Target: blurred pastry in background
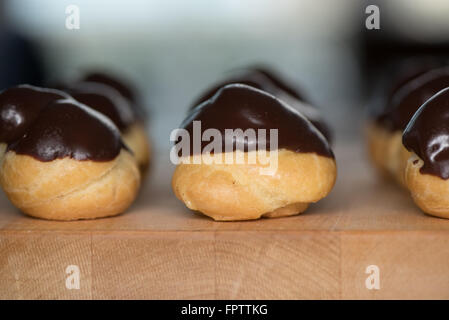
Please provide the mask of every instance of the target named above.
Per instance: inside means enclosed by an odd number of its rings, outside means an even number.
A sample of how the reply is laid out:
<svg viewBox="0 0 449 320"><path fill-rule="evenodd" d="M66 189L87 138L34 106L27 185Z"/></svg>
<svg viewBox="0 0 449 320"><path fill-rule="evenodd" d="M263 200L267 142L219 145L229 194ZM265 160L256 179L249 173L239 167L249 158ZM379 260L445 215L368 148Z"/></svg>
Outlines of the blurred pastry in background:
<svg viewBox="0 0 449 320"><path fill-rule="evenodd" d="M41 108L52 101L59 99L66 99L71 97L66 93L58 90L41 88L28 85L21 85L3 90L0 93L0 159L2 159L7 149L8 145L21 137L26 133L29 123L35 120Z"/></svg>
<svg viewBox="0 0 449 320"><path fill-rule="evenodd" d="M387 176L393 177L397 181L403 186L405 186L405 169L410 153L406 150L402 144L402 134L408 123L421 105L428 99L441 90L449 85L449 67L444 67L430 70L419 74L397 89L390 99L388 107L372 121L367 125L367 141L370 157L375 166Z"/></svg>

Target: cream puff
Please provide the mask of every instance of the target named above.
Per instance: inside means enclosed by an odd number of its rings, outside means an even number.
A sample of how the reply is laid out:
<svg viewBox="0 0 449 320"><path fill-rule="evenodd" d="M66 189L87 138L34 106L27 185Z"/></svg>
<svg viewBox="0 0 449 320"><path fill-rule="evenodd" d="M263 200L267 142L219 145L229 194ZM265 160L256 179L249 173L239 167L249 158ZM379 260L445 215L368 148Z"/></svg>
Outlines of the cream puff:
<svg viewBox="0 0 449 320"><path fill-rule="evenodd" d="M325 197L332 189L336 179L337 169L333 153L326 139L318 129L298 111L269 93L243 84L231 84L219 89L212 97L193 109L181 125L182 138L178 138L176 146L180 144L190 146L186 152L178 148L175 152L181 157L172 179L172 187L176 196L189 208L200 212L219 221L257 219L263 217L277 217L294 215L304 212L310 203L316 202ZM198 125L202 126L198 132Z"/></svg>
<svg viewBox="0 0 449 320"><path fill-rule="evenodd" d="M415 114L409 123L404 132L402 140L405 147L411 154L407 162L406 168L405 181L407 186L410 191L415 202L425 213L444 218L449 218L449 87L439 92L424 103Z"/></svg>
<svg viewBox="0 0 449 320"><path fill-rule="evenodd" d="M11 202L27 215L45 219L65 220L90 219L115 215L124 212L135 199L140 183L140 175L136 160L121 139L120 133L111 120L102 114L80 103L61 91L27 86L20 86L0 92L0 142L5 146L0 165L0 183Z"/></svg>
<svg viewBox="0 0 449 320"><path fill-rule="evenodd" d="M399 88L395 94L391 96L390 106L373 121L368 125L367 132L367 141L370 157L374 165L387 175L393 177L400 185L405 186L405 170L410 154L402 144L402 134L408 123L421 105L429 98L442 89L449 85L449 68L445 67L431 70L418 75Z"/></svg>

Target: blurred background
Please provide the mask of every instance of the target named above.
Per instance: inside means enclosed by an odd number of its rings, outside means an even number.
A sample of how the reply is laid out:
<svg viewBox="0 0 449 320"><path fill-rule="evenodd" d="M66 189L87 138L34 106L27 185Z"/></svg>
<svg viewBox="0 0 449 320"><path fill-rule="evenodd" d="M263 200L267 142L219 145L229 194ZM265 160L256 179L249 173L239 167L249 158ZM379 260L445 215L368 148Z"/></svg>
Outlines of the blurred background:
<svg viewBox="0 0 449 320"><path fill-rule="evenodd" d="M334 129L337 141L352 139L359 136L367 105L381 104L381 98L397 65L409 57L424 55L447 57L449 38L449 0L396 0L392 1L330 0L131 0L124 1L88 0L20 0L0 0L0 89L20 83L42 85L49 82L74 78L91 69L109 70L134 84L149 110L149 131L158 150L170 148L169 133L180 124L188 107L197 96L230 70L254 64L265 64L271 66L304 91L313 103L320 108ZM365 7L375 3L380 9L380 30L367 30L365 26ZM66 7L72 3L80 8L80 30L66 30Z"/></svg>

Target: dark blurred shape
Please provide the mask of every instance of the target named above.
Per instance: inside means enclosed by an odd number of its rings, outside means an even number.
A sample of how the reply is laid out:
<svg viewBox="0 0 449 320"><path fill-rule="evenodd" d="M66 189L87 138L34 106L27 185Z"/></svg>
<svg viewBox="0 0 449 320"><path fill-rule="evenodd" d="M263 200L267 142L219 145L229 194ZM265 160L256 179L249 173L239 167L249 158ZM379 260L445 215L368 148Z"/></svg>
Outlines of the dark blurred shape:
<svg viewBox="0 0 449 320"><path fill-rule="evenodd" d="M274 84L295 98L301 101L308 102L304 95L298 88L294 87L285 80L284 80L282 76L272 69L264 65L257 65L249 68L249 69L262 74L266 77L270 79Z"/></svg>
<svg viewBox="0 0 449 320"><path fill-rule="evenodd" d="M297 88L295 88L290 84L289 84L277 73L272 69L266 66L257 65L235 70L234 74L218 83L201 94L190 107L190 109L209 99L222 87L228 84L235 83L242 83L270 93L276 96L279 92L281 90L297 100L304 102L309 102L304 98L304 94Z"/></svg>
<svg viewBox="0 0 449 320"><path fill-rule="evenodd" d="M35 85L41 86L44 80L44 73L42 63L35 47L31 42L24 38L7 30L2 30L0 33L0 90L16 85L25 83Z"/></svg>
<svg viewBox="0 0 449 320"><path fill-rule="evenodd" d="M421 41L416 38L407 37L399 32L395 26L399 23L406 23L400 11L394 11L387 5L389 0L365 0L365 7L371 4L377 5L380 9L380 30L369 30L364 28L366 16L363 10L360 23L361 28L360 37L361 63L362 74L365 76L363 89L366 96L370 96L372 100L370 114L376 115L384 111L389 101L398 89L411 80L431 69L445 65L449 56L449 36L445 39L432 39L430 34L428 41ZM420 20L409 26L410 31L420 27ZM432 17L427 17L426 23L432 23ZM432 2L428 2L429 6L433 6ZM402 5L407 6L404 1ZM402 12L406 12L406 7ZM409 5L413 4L411 0Z"/></svg>
<svg viewBox="0 0 449 320"><path fill-rule="evenodd" d="M388 114L388 110L394 108L394 103L395 97L400 90L409 83L424 74L434 69L448 65L443 59L427 56L419 56L415 57L409 58L397 63L393 68L391 77L385 81L383 96L382 102L378 109L379 110L373 110L373 116L377 118L377 120L382 122L384 117Z"/></svg>
<svg viewBox="0 0 449 320"><path fill-rule="evenodd" d="M89 82L96 82L105 84L117 90L121 94L132 102L136 102L136 97L134 92L132 88L122 79L119 80L118 77L108 74L100 72L93 72L86 75L83 80Z"/></svg>
<svg viewBox="0 0 449 320"><path fill-rule="evenodd" d="M443 61L434 57L425 56L423 57L417 57L410 58L398 64L396 74L392 77L391 86L390 86L387 99L390 101L398 90L406 84L416 78L430 70L435 69L444 65Z"/></svg>
<svg viewBox="0 0 449 320"><path fill-rule="evenodd" d="M449 67L434 69L423 74L417 77L403 86L398 91L394 96L391 102L391 107L385 111L382 115L377 118L377 122L383 127L391 131L395 131L398 130L403 131L417 110L430 98L441 90L449 86Z"/></svg>
<svg viewBox="0 0 449 320"><path fill-rule="evenodd" d="M44 78L44 71L43 64L36 47L33 43L26 38L18 34L7 25L3 9L3 1L0 1L0 90L16 85L25 83L35 85L42 85Z"/></svg>

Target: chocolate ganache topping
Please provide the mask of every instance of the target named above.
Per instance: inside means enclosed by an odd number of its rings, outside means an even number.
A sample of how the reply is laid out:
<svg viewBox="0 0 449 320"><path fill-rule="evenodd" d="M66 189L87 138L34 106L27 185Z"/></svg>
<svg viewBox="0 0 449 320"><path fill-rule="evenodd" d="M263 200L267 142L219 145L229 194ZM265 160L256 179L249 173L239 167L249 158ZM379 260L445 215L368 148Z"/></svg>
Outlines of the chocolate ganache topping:
<svg viewBox="0 0 449 320"><path fill-rule="evenodd" d="M421 173L434 175L444 179L449 179L449 88L445 88L422 105L413 117L403 133L403 143L406 148L420 157L424 163L420 170Z"/></svg>
<svg viewBox="0 0 449 320"><path fill-rule="evenodd" d="M218 90L227 85L237 83L244 84L267 92L286 102L299 111L311 121L314 126L330 141L332 140L331 130L327 124L322 118L318 109L315 108L308 104L300 93L287 84L279 77L267 69L256 68L252 69L247 69L242 72L236 74L214 86L202 94L189 109L191 110L198 106L203 102L211 98Z"/></svg>
<svg viewBox="0 0 449 320"><path fill-rule="evenodd" d="M21 86L8 89L0 93L0 110L1 114L0 141L7 144L7 149L23 155L29 155L40 161L51 161L58 158L70 157L77 160L109 161L114 159L119 153L122 148L126 148L121 140L120 133L113 123L108 118L96 111L78 102L65 93L57 90L45 89L29 86Z"/></svg>
<svg viewBox="0 0 449 320"><path fill-rule="evenodd" d="M283 148L300 153L315 153L322 156L333 158L333 153L324 137L300 112L268 93L243 84L230 84L222 88L211 98L193 110L180 126L189 132L192 146L193 146L193 121L201 121L201 128L202 132L207 129L217 129L222 135L222 152L227 149L225 143L232 143L232 150L236 149L235 141L226 141L225 129L240 129L244 131L248 129L267 129L266 150L271 150L269 138L269 129L278 129L278 150ZM246 137L243 143L246 152L249 145L255 146L259 150L259 141L249 141L250 137ZM211 142L209 141L201 141L201 150ZM194 155L194 149L190 148L190 154Z"/></svg>
<svg viewBox="0 0 449 320"><path fill-rule="evenodd" d="M393 131L403 131L414 114L423 103L438 92L449 85L449 67L431 70L417 77L401 87L391 99L391 106L382 114L377 119L377 123L388 130Z"/></svg>
<svg viewBox="0 0 449 320"><path fill-rule="evenodd" d="M9 143L22 137L28 128L35 120L38 116L40 112L46 105L55 100L69 98L69 95L59 90L47 89L26 85L21 85L0 92L0 143Z"/></svg>
<svg viewBox="0 0 449 320"><path fill-rule="evenodd" d="M114 123L122 132L126 131L129 127L137 121L136 116L134 113L128 100L123 97L114 89L104 84L93 82L81 82L76 84L75 84L64 90L67 92L78 101L105 115L114 122Z"/></svg>

